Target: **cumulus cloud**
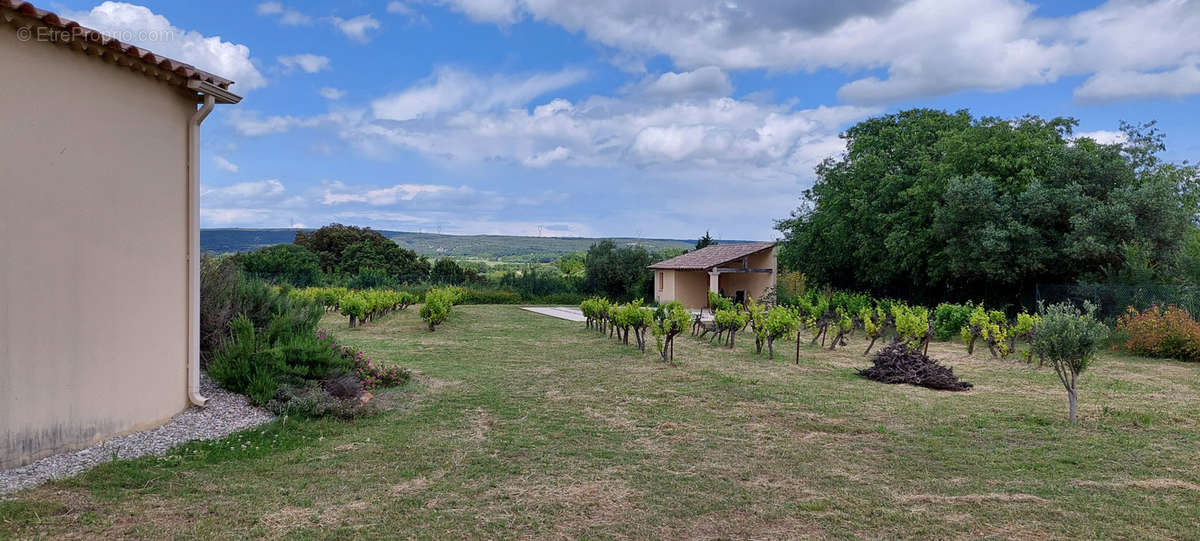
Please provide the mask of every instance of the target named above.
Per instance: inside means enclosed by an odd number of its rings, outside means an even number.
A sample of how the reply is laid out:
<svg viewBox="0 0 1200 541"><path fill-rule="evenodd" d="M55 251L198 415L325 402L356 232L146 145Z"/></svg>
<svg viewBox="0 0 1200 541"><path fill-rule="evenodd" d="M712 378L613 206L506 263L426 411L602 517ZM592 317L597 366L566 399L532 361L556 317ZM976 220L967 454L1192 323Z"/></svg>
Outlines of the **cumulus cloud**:
<svg viewBox="0 0 1200 541"><path fill-rule="evenodd" d="M319 95L330 100L338 100L342 98L347 94L344 90L334 87L323 87L318 90Z"/></svg>
<svg viewBox="0 0 1200 541"><path fill-rule="evenodd" d="M206 36L196 31L183 29L172 25L168 19L143 6L121 2L106 1L86 12L64 11L65 15L83 25L121 38L125 41L167 57L191 64L201 69L235 81L234 90L245 91L266 86L267 80L257 69L252 59L249 47L221 40L218 36Z"/></svg>
<svg viewBox="0 0 1200 541"><path fill-rule="evenodd" d="M699 96L724 96L732 93L733 87L728 76L720 68L713 66L707 66L693 71L680 73L668 72L649 79L643 83L642 91L647 95L672 99Z"/></svg>
<svg viewBox="0 0 1200 541"><path fill-rule="evenodd" d="M372 103L372 114L350 123L330 124L344 140L374 155L392 148L404 148L458 163L500 162L538 169L552 165L599 168L655 168L673 175L733 175L747 180L755 178L793 181L798 175L810 177L813 165L844 147L837 134L845 125L880 111L874 107L842 106L794 110L790 106L702 95L665 101L647 100L642 93L634 92L622 97L594 96L575 102L559 98L542 97L560 84L513 86L502 80L482 78L458 70L442 70L430 79ZM704 77L668 80L670 89L685 95L710 93L692 91L697 87L720 90L719 85L691 83ZM560 80L549 75L541 80Z"/></svg>
<svg viewBox="0 0 1200 541"><path fill-rule="evenodd" d="M259 3L255 11L260 15L272 16L277 17L278 22L283 25L294 26L311 24L313 18L301 12L287 7L280 2L274 1Z"/></svg>
<svg viewBox="0 0 1200 541"><path fill-rule="evenodd" d="M330 20L335 27L348 38L359 43L368 43L373 37L373 33L381 28L381 23L370 14L365 14L348 19L344 19L339 17L331 17Z"/></svg>
<svg viewBox="0 0 1200 541"><path fill-rule="evenodd" d="M1200 93L1200 68L1195 61L1172 70L1159 72L1143 73L1132 71L1115 71L1099 73L1089 78L1074 91L1074 96L1082 101L1089 102L1105 102L1133 98L1150 98L1157 97L1180 98Z"/></svg>
<svg viewBox="0 0 1200 541"><path fill-rule="evenodd" d="M235 164L223 157L218 155L214 157L214 161L218 168L228 172L235 173L239 172L239 167Z"/></svg>
<svg viewBox="0 0 1200 541"><path fill-rule="evenodd" d="M1073 139L1082 139L1087 138L1101 144L1116 144L1125 143L1128 139L1128 135L1122 131L1104 130L1095 130L1097 131L1081 132L1074 134Z"/></svg>
<svg viewBox="0 0 1200 541"><path fill-rule="evenodd" d="M530 100L546 93L573 85L583 80L588 75L584 71L571 69L550 73L537 73L524 76L495 76L484 78L460 69L446 67L440 69L431 77L405 90L373 101L372 110L377 118L399 121L431 116L450 111L470 110L482 111L525 104Z"/></svg>
<svg viewBox="0 0 1200 541"><path fill-rule="evenodd" d="M1113 0L1068 17L1038 17L1036 6L1023 0L910 0L860 0L843 2L760 0L686 0L582 2L567 0L439 0L475 21L510 25L526 18L553 23L622 51L625 64L638 65L630 58L668 55L681 68L801 70L835 69L850 73L880 70L884 75L869 75L847 83L837 94L844 101L867 104L946 94L966 89L994 91L1054 82L1068 76L1091 76L1076 92L1082 101L1198 94L1196 57L1200 52L1194 29L1200 26L1200 3L1175 0Z"/></svg>
<svg viewBox="0 0 1200 541"><path fill-rule="evenodd" d="M296 54L298 55L282 56L278 57L279 63L287 70L292 70L299 69L307 73L311 74L330 69L331 65L331 61L328 57L312 54Z"/></svg>
<svg viewBox="0 0 1200 541"><path fill-rule="evenodd" d="M544 168L554 163L562 161L568 158L570 154L570 150L562 146L557 146L552 149L531 156L521 161L525 166L536 168Z"/></svg>

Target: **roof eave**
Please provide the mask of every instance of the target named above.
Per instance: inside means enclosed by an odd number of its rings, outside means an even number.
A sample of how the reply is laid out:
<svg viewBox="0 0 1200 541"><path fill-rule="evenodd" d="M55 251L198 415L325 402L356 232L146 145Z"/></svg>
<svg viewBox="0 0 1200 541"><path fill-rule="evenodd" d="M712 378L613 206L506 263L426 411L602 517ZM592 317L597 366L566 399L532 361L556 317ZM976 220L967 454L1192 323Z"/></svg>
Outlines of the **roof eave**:
<svg viewBox="0 0 1200 541"><path fill-rule="evenodd" d="M241 96L208 82L197 80L189 80L187 86L190 89L199 93L204 94L212 95L218 104L236 104L243 100Z"/></svg>

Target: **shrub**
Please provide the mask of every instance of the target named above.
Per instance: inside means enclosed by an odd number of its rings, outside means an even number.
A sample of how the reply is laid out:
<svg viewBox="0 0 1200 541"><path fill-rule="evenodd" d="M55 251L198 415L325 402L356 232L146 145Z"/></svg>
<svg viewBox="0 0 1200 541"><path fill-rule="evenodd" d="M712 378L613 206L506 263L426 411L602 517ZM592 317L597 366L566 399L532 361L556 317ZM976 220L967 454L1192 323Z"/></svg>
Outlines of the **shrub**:
<svg viewBox="0 0 1200 541"><path fill-rule="evenodd" d="M326 384L316 381L305 381L300 383L279 385L274 397L264 407L277 415L305 418L334 417L344 419L351 419L362 415L369 410L355 398L340 398L330 393L326 388Z"/></svg>
<svg viewBox="0 0 1200 541"><path fill-rule="evenodd" d="M321 281L322 274L318 256L307 248L293 244L281 244L267 247L239 256L242 269L253 276L277 283L286 283L299 287L314 285Z"/></svg>
<svg viewBox="0 0 1200 541"><path fill-rule="evenodd" d="M711 291L707 293L709 309L715 314L718 310L732 310L733 306L732 300L724 297L719 294Z"/></svg>
<svg viewBox="0 0 1200 541"><path fill-rule="evenodd" d="M270 322L266 331L258 332L248 317L240 315L230 323L231 337L215 353L208 367L208 375L228 390L245 394L256 404L263 405L274 398L280 384L325 379L336 371L348 371L351 365L333 350L331 340L321 338L306 329L298 328L285 315L281 314Z"/></svg>
<svg viewBox="0 0 1200 541"><path fill-rule="evenodd" d="M1076 404L1077 400L1076 385L1078 377L1092 362L1100 343L1107 333L1107 329L1094 318L1096 306L1085 302L1083 311L1069 303L1061 303L1039 308L1041 319L1034 325L1032 351L1042 362L1050 362L1068 393L1070 422L1076 422Z"/></svg>
<svg viewBox="0 0 1200 541"><path fill-rule="evenodd" d="M934 339L941 341L948 341L958 335L963 327L967 326L973 307L970 303L964 304L942 303L935 307L933 314L934 324Z"/></svg>
<svg viewBox="0 0 1200 541"><path fill-rule="evenodd" d="M364 352L355 347L338 345L323 329L317 332L318 338L330 340L332 349L345 361L349 364L352 374L356 376L362 389L369 391L374 390L378 387L386 387L397 386L405 384L411 379L412 373L408 370L398 366L391 366L383 368L378 367Z"/></svg>
<svg viewBox="0 0 1200 541"><path fill-rule="evenodd" d="M1140 313L1130 306L1127 313L1118 319L1117 331L1126 335L1125 346L1128 351L1137 354L1151 357L1175 359L1185 361L1200 362L1200 322L1194 321L1185 310L1175 306L1168 306L1165 311L1156 305Z"/></svg>
<svg viewBox="0 0 1200 541"><path fill-rule="evenodd" d="M286 326L299 329L311 335L323 313L322 305L312 300L293 296L287 290L276 288L261 280L247 278L237 265L233 258L203 256L201 264L201 353L206 366L213 353L230 335L230 323L235 316L242 315L249 319L254 328L261 331L266 329L273 320L281 318L287 321Z"/></svg>
<svg viewBox="0 0 1200 541"><path fill-rule="evenodd" d="M954 374L952 369L941 365L919 351L898 342L884 347L872 359L872 367L857 372L862 376L875 381L892 384L910 384L939 390L964 391L974 387L971 383L962 381Z"/></svg>
<svg viewBox="0 0 1200 541"><path fill-rule="evenodd" d="M466 289L463 294L460 304L470 305L485 304L503 304L507 305L516 304L521 304L523 300L522 296L514 292L498 290L486 290Z"/></svg>

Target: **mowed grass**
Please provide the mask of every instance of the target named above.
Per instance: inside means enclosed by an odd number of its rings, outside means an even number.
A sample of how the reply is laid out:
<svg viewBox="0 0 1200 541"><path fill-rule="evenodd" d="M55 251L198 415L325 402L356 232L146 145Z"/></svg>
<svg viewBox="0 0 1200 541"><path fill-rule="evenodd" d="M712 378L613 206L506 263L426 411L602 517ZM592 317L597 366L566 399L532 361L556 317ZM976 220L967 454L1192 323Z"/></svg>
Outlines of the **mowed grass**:
<svg viewBox="0 0 1200 541"><path fill-rule="evenodd" d="M0 537L301 538L859 538L1200 538L1200 366L1106 355L1081 379L1081 424L1067 425L1065 395L1051 369L966 355L960 344L935 344L931 352L977 386L965 394L880 384L857 377L855 370L866 365L861 340L835 352L804 345L799 365L792 363L794 343L784 343L775 361L754 355L748 332L733 351L682 335L676 345L677 366L669 366L576 324L503 306L462 306L433 334L424 329L413 308L352 331L332 315L324 323L347 343L361 346L379 361L411 367L420 374L414 384L381 397L392 409L358 421L280 422L215 443L191 444L166 458L114 462L78 477L27 491L0 505Z"/></svg>

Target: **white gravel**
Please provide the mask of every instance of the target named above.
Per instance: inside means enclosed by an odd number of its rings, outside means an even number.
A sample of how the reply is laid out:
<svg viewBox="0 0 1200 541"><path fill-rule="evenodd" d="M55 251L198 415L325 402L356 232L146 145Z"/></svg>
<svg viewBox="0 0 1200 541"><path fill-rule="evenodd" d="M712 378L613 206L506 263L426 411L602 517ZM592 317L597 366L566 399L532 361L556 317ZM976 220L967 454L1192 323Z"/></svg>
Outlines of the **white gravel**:
<svg viewBox="0 0 1200 541"><path fill-rule="evenodd" d="M150 430L123 435L82 450L49 456L28 465L13 469L0 471L0 495L35 486L51 479L73 476L100 463L113 460L114 455L121 459L130 459L148 455L162 455L172 448L189 441L217 439L235 432L263 424L274 419L272 414L250 404L245 396L226 391L202 375L201 380L201 394L209 399L204 408L192 407L176 415L163 425Z"/></svg>

